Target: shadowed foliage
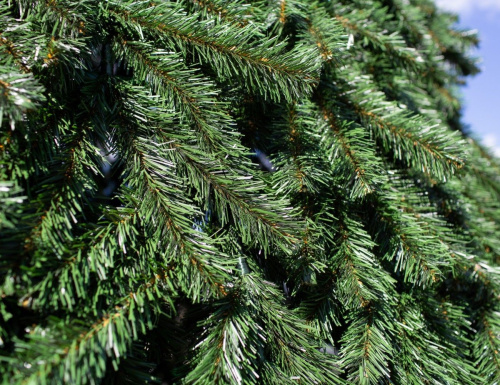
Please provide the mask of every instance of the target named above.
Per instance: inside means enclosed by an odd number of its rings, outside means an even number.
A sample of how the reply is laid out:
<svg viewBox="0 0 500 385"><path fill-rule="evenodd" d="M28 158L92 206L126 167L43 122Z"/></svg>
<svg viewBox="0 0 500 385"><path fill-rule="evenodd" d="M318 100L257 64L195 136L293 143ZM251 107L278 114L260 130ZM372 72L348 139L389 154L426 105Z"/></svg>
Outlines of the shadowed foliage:
<svg viewBox="0 0 500 385"><path fill-rule="evenodd" d="M456 16L440 11L431 0L153 0L0 0L0 374L5 384L495 384L500 381L500 305L500 161L475 141L461 122L457 87L479 70L467 51L478 43L476 34L455 28Z"/></svg>

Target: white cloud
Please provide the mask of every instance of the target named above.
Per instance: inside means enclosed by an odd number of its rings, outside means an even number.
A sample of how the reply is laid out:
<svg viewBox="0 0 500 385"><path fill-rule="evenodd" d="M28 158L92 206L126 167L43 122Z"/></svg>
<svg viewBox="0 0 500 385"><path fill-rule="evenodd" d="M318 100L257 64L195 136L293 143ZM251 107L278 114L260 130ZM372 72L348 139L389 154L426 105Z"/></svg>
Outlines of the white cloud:
<svg viewBox="0 0 500 385"><path fill-rule="evenodd" d="M481 10L500 11L500 0L436 0L436 3L443 9L455 12L462 13L467 13L477 9Z"/></svg>
<svg viewBox="0 0 500 385"><path fill-rule="evenodd" d="M500 142L496 136L491 134L488 135L487 135L483 138L482 142L485 146L490 148L494 154L498 157L500 157Z"/></svg>

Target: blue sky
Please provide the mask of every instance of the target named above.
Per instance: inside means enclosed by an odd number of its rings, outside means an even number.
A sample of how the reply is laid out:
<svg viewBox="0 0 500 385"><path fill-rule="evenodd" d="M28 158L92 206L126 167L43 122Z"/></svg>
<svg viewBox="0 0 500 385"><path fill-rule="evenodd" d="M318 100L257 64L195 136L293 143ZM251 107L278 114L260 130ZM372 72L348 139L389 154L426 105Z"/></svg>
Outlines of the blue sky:
<svg viewBox="0 0 500 385"><path fill-rule="evenodd" d="M486 145L494 149L495 153L500 157L500 21L500 0L436 0L437 4L443 8L459 14L460 18L459 26L478 30L481 41L479 49L474 54L481 57L482 61L480 65L482 72L467 81L467 86L462 89L464 112L463 121L470 125L471 129L482 141Z"/></svg>

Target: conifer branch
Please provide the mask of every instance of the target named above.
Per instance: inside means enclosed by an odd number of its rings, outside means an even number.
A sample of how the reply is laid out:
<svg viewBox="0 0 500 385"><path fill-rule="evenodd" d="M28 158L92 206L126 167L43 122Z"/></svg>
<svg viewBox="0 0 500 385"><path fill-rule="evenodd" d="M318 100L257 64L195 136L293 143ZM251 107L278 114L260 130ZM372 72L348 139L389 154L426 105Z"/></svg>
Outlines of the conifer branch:
<svg viewBox="0 0 500 385"><path fill-rule="evenodd" d="M125 105L125 111L132 117L144 112L144 121L148 118L153 125L151 128L168 149L163 156L171 160L190 181L195 181L200 192L202 199L206 201L210 199L214 201L218 218L223 226L230 223L240 229L245 244L257 244L265 250L276 244L291 244L295 243L296 224L292 221L291 215L285 203L274 200L274 208L266 202L272 198L265 194L266 186L256 175L252 176L252 166L240 160L238 166L232 158L227 159L232 150L226 149L228 153L225 158L220 159L220 155L213 157L208 156L190 144L188 140L181 142L175 133L165 125L165 115L154 115L146 108L148 100L142 99L133 104ZM238 143L226 144L236 151L239 147ZM254 197L252 192L260 192L258 198ZM262 238L263 228L268 235Z"/></svg>
<svg viewBox="0 0 500 385"><path fill-rule="evenodd" d="M18 68L24 73L30 73L31 71L29 67L28 67L23 59L25 56L15 45L12 41L7 38L0 33L0 47L3 47L2 53L6 56L12 58ZM1 61L6 61L3 57ZM8 88L5 84L3 88Z"/></svg>
<svg viewBox="0 0 500 385"><path fill-rule="evenodd" d="M162 177L158 170L150 167L153 160L160 160L160 158L154 159L142 152L139 143L132 144L135 149L137 157L134 163L139 164L141 168L130 171L140 173L143 181L134 181L133 187L137 189L138 196L144 199L138 207L139 214L146 219L151 216L154 211L158 210L157 224L147 223L147 227L154 226L164 239L171 242L168 246L171 252L173 252L179 262L190 271L201 276L208 286L216 295L225 294L224 287L225 278L228 276L229 268L217 264L213 265L210 261L214 259L217 252L211 244L211 240L204 234L192 228L190 219L202 214L188 202L184 202L175 197L182 195L175 192L175 184L169 186L165 183L172 183ZM187 293L194 293L194 299L197 300L197 287L186 287ZM169 188L168 195L166 194L165 188ZM155 202L154 206L149 202ZM169 177L173 177L172 173Z"/></svg>
<svg viewBox="0 0 500 385"><path fill-rule="evenodd" d="M312 39L314 43L317 47L322 58L325 63L335 63L339 54L339 49L345 45L344 37L340 32L340 23L337 22L317 4L313 3L310 7L314 10L313 17L306 19L308 37Z"/></svg>
<svg viewBox="0 0 500 385"><path fill-rule="evenodd" d="M339 224L339 231L337 244L339 249L332 255L331 263L338 275L337 282L338 298L346 309L354 309L368 307L373 300L377 302L385 296L384 301L390 301L387 293L392 291L394 282L392 278L384 271L378 267L379 265L374 256L370 250L375 245L368 234L363 230L360 224L349 218L342 218Z"/></svg>
<svg viewBox="0 0 500 385"><path fill-rule="evenodd" d="M11 130L15 129L17 123L22 121L25 113L38 107L45 99L43 95L44 88L37 82L31 74L21 74L13 72L10 68L0 67L0 128L6 123L9 125Z"/></svg>
<svg viewBox="0 0 500 385"><path fill-rule="evenodd" d="M500 359L499 355L500 349L500 325L498 321L498 310L494 310L490 311L485 311L481 316L478 327L478 331L474 342L475 350L478 354L476 357L476 365L479 376L485 381L498 381L500 378Z"/></svg>
<svg viewBox="0 0 500 385"><path fill-rule="evenodd" d="M193 300L198 301L199 285L207 285L214 295L225 295L224 286L234 262L229 259L222 263L213 263L219 253L213 245L213 241L207 234L194 228L194 220L202 216L202 212L188 199L184 198L183 190L184 184L175 173L175 164L168 160L169 143L155 142L148 137L152 132L145 126L140 116L141 111L136 111L124 109L122 116L123 127L131 126L136 132L123 132L126 146L129 150L130 164L129 176L125 182L130 184L138 214L144 222L144 226L150 234L156 234L161 236L161 242L172 255L174 259L182 268L179 274L193 274L199 278L197 282L183 287L186 293L193 293Z"/></svg>
<svg viewBox="0 0 500 385"><path fill-rule="evenodd" d="M351 190L352 197L362 197L371 193L376 190L376 186L381 178L374 172L376 165L374 154L362 147L362 140L366 138L359 139L360 132L353 130L348 127L342 127L333 113L323 108L321 112L324 120L327 123L329 130L323 133L324 147L328 148L329 160L334 164L337 162L342 163L347 161L349 172L352 176L346 175L346 181ZM328 137L331 132L338 147L334 145ZM342 151L344 156L339 156L337 152L338 150Z"/></svg>
<svg viewBox="0 0 500 385"><path fill-rule="evenodd" d="M97 172L97 166L91 160L91 154L96 153L96 149L85 140L85 129L78 134L71 131L75 128L68 122L63 122L59 128L63 135L73 136L72 140L62 139L67 143L60 143L53 160L58 162L62 166L51 176L39 181L40 186L53 185L53 190L40 195L41 211L37 224L33 228L31 234L26 238L25 243L28 252L39 246L50 247L61 256L67 246L66 242L73 238L71 231L81 214L86 200L85 195L81 194L82 186L88 188L87 195L95 188L87 172Z"/></svg>
<svg viewBox="0 0 500 385"><path fill-rule="evenodd" d="M225 112L216 107L222 103L216 101L217 92L207 80L194 73L183 66L180 57L173 52L157 51L149 52L152 48L137 42L128 42L117 44L115 50L123 50L123 55L131 66L144 78L148 78L154 92L158 92L177 109L185 113L187 122L193 123L202 136L200 144L211 151L219 152L225 147L221 137L225 130L229 130L231 123ZM133 91L122 90L124 99Z"/></svg>
<svg viewBox="0 0 500 385"><path fill-rule="evenodd" d="M470 138L460 121L460 104L453 90L478 69L467 49L478 43L475 34L454 28L455 16L439 10L431 0L252 1L248 6L240 0L110 1L76 0L42 1L0 0L0 348L0 377L14 383L97 383L296 384L473 384L500 380L497 352L500 335L498 253L500 249L499 161Z"/></svg>
<svg viewBox="0 0 500 385"><path fill-rule="evenodd" d="M398 33L387 35L383 31L371 30L378 28L375 23L365 22L370 19L367 14L353 13L347 15L335 15L335 19L349 32L355 34L355 41L358 37L365 45L369 42L376 49L390 53L395 58L399 59L403 64L408 66L412 70L421 68L424 61L418 52L413 48L408 47ZM351 21L350 17L360 20L365 20L362 22ZM367 11L370 13L374 11Z"/></svg>
<svg viewBox="0 0 500 385"><path fill-rule="evenodd" d="M393 232L393 236L386 239L377 239L380 243L382 247L387 253L386 257L390 260L395 260L395 272L404 273L404 280L409 281L424 287L439 281L444 267L448 267L452 258L449 252L441 241L434 239L433 234L428 234L428 225L415 217L405 214L401 214L395 217L396 212L386 213L382 214L378 226L383 225L382 227L388 226Z"/></svg>
<svg viewBox="0 0 500 385"><path fill-rule="evenodd" d="M288 52L284 52L284 45L273 40L264 40L259 45L251 44L246 36L252 36L252 26L247 26L236 34L227 26L223 24L210 26L205 23L199 23L193 16L188 17L179 9L173 7L168 3L163 3L153 9L134 5L124 8L121 4L110 2L108 12L133 30L144 29L164 40L167 44L179 47L184 53L191 47L200 61L205 61L214 68L222 79L227 79L229 75L243 77L247 89L259 93L264 97L279 101L283 97L289 101L295 99L308 92L317 81L318 63L307 55L307 50L298 48ZM286 94L282 94L283 90L287 90ZM275 59L280 54L279 61Z"/></svg>
<svg viewBox="0 0 500 385"><path fill-rule="evenodd" d="M120 266L127 253L136 248L135 252L140 256L137 252L137 239L133 236L137 230L132 231L129 227L136 218L136 211L123 209L112 215L117 217L106 226L102 225L75 239L68 247L62 260L52 262L53 266L51 270L23 296L25 302L32 304L31 308L38 310L61 307L72 309L76 299L94 301L88 294L93 276L97 277L99 283L112 280L116 287L124 286L120 279L110 274L112 269L121 269L122 275L126 274L127 266ZM92 242L84 243L89 236L93 238ZM46 261L44 269L48 268ZM96 306L97 302L91 305Z"/></svg>
<svg viewBox="0 0 500 385"><path fill-rule="evenodd" d="M251 23L253 16L248 5L240 2L239 0L233 0L229 1L225 0L189 0L186 2L193 4L197 9L201 9L216 19L225 21L241 28Z"/></svg>
<svg viewBox="0 0 500 385"><path fill-rule="evenodd" d="M187 152L183 152L181 148L177 147L187 166L191 166L198 176L204 180L214 193L214 199L220 211L221 224L226 224L230 212L233 217L233 222L244 235L244 243L259 243L261 247L267 248L270 241L273 245L273 237L278 241L284 241L288 243L296 243L294 234L295 230L291 222L290 214L285 207L280 213L276 207L272 208L265 202L267 198L263 193L260 197L260 202L256 202L245 193L250 190L264 191L264 184L256 180L252 183L249 176L241 175L233 175L223 172L224 168L215 163L213 168L207 169L208 162L204 164L197 162L187 156ZM260 234L263 227L271 234L271 239L261 239ZM236 183L241 184L237 189L233 187ZM255 242L249 241L253 237ZM243 222L240 226L239 221Z"/></svg>
<svg viewBox="0 0 500 385"><path fill-rule="evenodd" d="M333 340L334 328L341 326L341 305L335 299L336 278L337 272L328 271L326 274L322 274L318 280L318 284L313 286L309 290L311 293L306 300L302 301L298 311L300 315L318 331L319 337L333 345L337 342Z"/></svg>
<svg viewBox="0 0 500 385"><path fill-rule="evenodd" d="M381 381L385 378L391 378L388 366L389 357L394 353L391 344L390 335L387 334L385 323L387 323L388 318L377 310L373 309L368 313L356 312L353 324L352 324L341 340L344 344L341 351L342 363L348 370L348 382L354 384L361 384L365 385Z"/></svg>
<svg viewBox="0 0 500 385"><path fill-rule="evenodd" d="M367 77L352 76L345 74L352 79L355 90L344 95L347 105L351 106L362 121L381 142L383 148L391 148L395 158L410 163L411 166L424 172L433 175L439 179L444 179L455 170L463 167L463 151L459 151L460 138L457 134L426 121L418 116L413 116L405 110L398 107L395 103L387 102L383 94L373 89ZM359 83L363 77L364 83ZM371 94L370 99L365 96ZM343 68L343 74L347 69Z"/></svg>
<svg viewBox="0 0 500 385"><path fill-rule="evenodd" d="M109 356L116 367L122 357L126 356L132 342L137 339L140 333L144 334L147 327L151 327L152 320L150 311L145 311L145 307L150 308L157 305L149 302L146 298L169 302L172 307L172 301L165 292L161 293L156 289L156 285L168 277L157 273L153 278L140 286L136 292L131 293L117 304L113 310L103 315L93 323L88 330L76 323L65 327L64 322L56 318L52 319L48 327L37 327L32 331L29 340L18 344L19 353L25 356L26 362L32 362L36 364L18 368L16 375L20 384L28 384L36 379L49 374L53 380L70 381L76 384L84 384L104 376L106 362ZM49 333L51 338L48 342L42 337ZM91 355L100 365L92 365ZM66 338L61 340L62 332L67 332ZM45 350L47 344L53 348L49 351ZM65 371L66 367L71 367L71 371Z"/></svg>
<svg viewBox="0 0 500 385"><path fill-rule="evenodd" d="M396 335L401 349L399 356L400 365L396 370L400 383L419 384L423 381L431 382L436 381L452 383L462 381L471 385L480 379L470 373L473 369L471 364L463 364L457 369L458 359L447 351L435 333L426 326L426 322L423 314L424 310L408 296L402 296L398 305L398 331ZM430 345L433 349L428 349Z"/></svg>
<svg viewBox="0 0 500 385"><path fill-rule="evenodd" d="M327 158L318 154L321 148L320 142L317 132L317 118L314 105L309 103L299 104L294 103L288 106L281 117L282 121L274 126L275 143L277 143L278 154L273 161L276 170L273 174L273 184L277 189L278 193L284 196L300 194L306 200L318 193L326 184L329 174L329 167ZM304 210L304 214L307 215L307 206ZM293 161L290 163L290 156Z"/></svg>

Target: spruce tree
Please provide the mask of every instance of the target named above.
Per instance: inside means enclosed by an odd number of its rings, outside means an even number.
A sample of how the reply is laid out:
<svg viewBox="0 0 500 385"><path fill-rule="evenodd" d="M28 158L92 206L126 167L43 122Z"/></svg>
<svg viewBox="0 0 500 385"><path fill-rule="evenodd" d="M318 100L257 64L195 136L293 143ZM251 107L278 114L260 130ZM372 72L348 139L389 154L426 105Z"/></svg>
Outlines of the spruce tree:
<svg viewBox="0 0 500 385"><path fill-rule="evenodd" d="M460 120L459 86L479 69L468 51L479 42L474 32L456 29L456 16L438 10L431 0L152 0L0 0L0 371L4 384L497 384L500 380L500 269L500 162L474 139Z"/></svg>

